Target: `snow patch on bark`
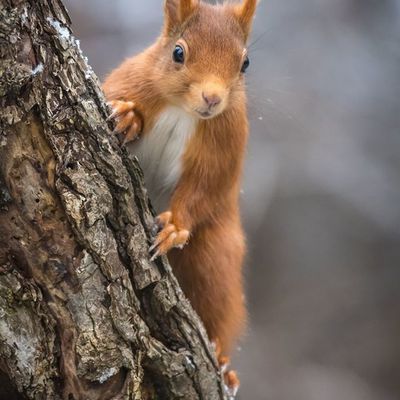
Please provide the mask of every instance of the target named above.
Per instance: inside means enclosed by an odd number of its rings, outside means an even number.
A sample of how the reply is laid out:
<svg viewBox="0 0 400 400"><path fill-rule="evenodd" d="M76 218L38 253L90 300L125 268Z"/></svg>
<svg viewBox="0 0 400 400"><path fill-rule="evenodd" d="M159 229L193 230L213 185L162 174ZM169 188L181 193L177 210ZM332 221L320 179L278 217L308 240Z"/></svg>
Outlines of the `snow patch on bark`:
<svg viewBox="0 0 400 400"><path fill-rule="evenodd" d="M104 383L105 382L113 376L118 372L118 369L114 367L107 369L99 376L98 380L100 383Z"/></svg>
<svg viewBox="0 0 400 400"><path fill-rule="evenodd" d="M54 29L56 30L60 37L66 40L68 40L71 38L71 34L69 29L66 27L62 26L60 22L50 17L47 17L47 20Z"/></svg>
<svg viewBox="0 0 400 400"><path fill-rule="evenodd" d="M31 375L34 371L35 359L37 344L34 338L26 332L22 331L16 334L15 330L10 329L9 325L5 319L1 318L0 321L0 337L5 338L6 343L14 353L18 366L19 371L28 371Z"/></svg>
<svg viewBox="0 0 400 400"><path fill-rule="evenodd" d="M87 57L83 55L80 45L80 40L76 39L71 33L69 29L61 24L60 21L54 19L50 17L47 17L47 20L50 24L57 32L60 38L76 48L79 54L83 59L85 63L86 68L85 75L85 79L89 79L93 75L93 71L90 65L89 65Z"/></svg>
<svg viewBox="0 0 400 400"><path fill-rule="evenodd" d="M44 67L42 63L39 63L33 70L32 68L32 72L31 72L33 76L34 76L41 73L42 72L43 72Z"/></svg>
<svg viewBox="0 0 400 400"><path fill-rule="evenodd" d="M24 7L23 12L21 14L21 20L24 25L27 21L28 17L28 11L26 7Z"/></svg>

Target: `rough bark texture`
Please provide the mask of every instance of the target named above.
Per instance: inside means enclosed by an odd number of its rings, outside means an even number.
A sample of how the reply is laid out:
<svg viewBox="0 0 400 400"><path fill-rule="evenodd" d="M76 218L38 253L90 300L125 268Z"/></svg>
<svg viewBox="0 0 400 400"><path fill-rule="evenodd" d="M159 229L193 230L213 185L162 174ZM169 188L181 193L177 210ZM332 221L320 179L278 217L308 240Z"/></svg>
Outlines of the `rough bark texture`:
<svg viewBox="0 0 400 400"><path fill-rule="evenodd" d="M153 219L137 163L121 151L106 122L108 111L97 78L82 55L77 41L71 34L68 15L59 0L0 0L0 264L0 398L55 399L224 399L223 387L216 362L204 330L178 285L165 259L151 263L148 254Z"/></svg>

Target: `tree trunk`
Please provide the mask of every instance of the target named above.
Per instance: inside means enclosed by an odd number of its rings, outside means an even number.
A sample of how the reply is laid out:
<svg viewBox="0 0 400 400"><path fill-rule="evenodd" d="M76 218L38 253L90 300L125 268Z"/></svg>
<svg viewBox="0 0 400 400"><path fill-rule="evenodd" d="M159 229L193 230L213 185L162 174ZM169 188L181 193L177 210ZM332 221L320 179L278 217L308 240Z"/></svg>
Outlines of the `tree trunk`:
<svg viewBox="0 0 400 400"><path fill-rule="evenodd" d="M67 12L59 0L0 0L0 273L0 399L225 399L223 386L216 361L203 327L179 287L165 258L150 263L148 252L153 218L137 163L121 151L106 122L108 112L98 80L80 51L79 43L71 34Z"/></svg>

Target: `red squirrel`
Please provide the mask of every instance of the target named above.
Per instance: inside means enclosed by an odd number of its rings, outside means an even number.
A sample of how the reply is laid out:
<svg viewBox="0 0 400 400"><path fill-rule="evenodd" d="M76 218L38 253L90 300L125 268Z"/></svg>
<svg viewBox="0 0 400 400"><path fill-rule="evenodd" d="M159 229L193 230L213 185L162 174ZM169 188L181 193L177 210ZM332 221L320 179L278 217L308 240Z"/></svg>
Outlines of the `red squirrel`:
<svg viewBox="0 0 400 400"><path fill-rule="evenodd" d="M168 253L168 258L184 292L203 321L210 339L217 344L217 356L221 365L226 364L234 343L244 328L246 315L242 277L242 268L245 246L239 212L240 181L249 128L247 117L244 74L249 65L246 46L258 0L245 0L237 4L230 3L211 5L199 0L164 0L165 18L163 32L156 42L142 53L125 61L107 77L104 86L106 96L114 110L111 117L117 119L116 132L123 134L130 151L137 156L142 167L150 197L159 215L156 220L158 232L151 250L154 258ZM234 371L224 374L228 385L236 390L238 381Z"/></svg>

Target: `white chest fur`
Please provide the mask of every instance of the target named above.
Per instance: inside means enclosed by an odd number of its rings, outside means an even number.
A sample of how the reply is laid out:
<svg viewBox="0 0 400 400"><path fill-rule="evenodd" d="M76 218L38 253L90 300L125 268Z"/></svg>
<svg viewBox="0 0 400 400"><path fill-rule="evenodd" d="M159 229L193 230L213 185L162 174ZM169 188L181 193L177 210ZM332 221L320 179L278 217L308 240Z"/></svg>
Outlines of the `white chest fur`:
<svg viewBox="0 0 400 400"><path fill-rule="evenodd" d="M130 148L133 154L137 156L144 173L146 186L147 186L151 200L157 212L162 212L168 209L169 201L172 193L181 175L182 167L182 157L189 139L196 129L196 119L192 116L180 108L176 107L169 107L162 112L151 131L146 133L138 142L134 143Z"/></svg>

